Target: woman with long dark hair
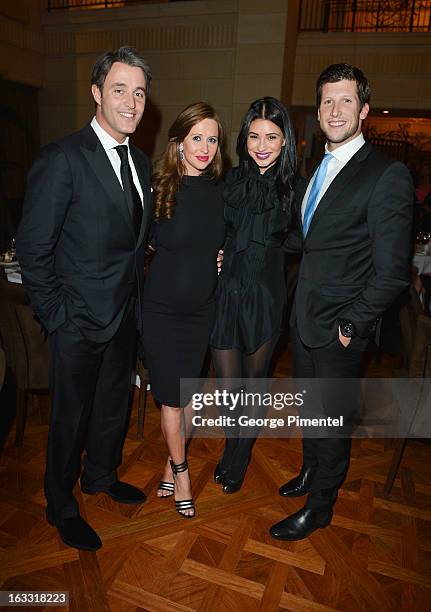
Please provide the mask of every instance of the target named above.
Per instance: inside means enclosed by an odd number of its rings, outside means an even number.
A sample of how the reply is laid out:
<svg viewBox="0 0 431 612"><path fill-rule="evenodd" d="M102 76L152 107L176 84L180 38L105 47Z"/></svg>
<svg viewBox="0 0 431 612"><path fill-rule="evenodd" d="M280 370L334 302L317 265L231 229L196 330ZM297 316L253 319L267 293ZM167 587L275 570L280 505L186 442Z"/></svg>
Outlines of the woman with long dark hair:
<svg viewBox="0 0 431 612"><path fill-rule="evenodd" d="M180 378L199 378L213 325L215 309L214 295L217 282L217 254L225 235L221 179L223 167L221 151L224 135L222 124L215 110L204 102L190 105L180 113L169 130L169 143L157 166L153 182L155 205L154 239L155 253L144 288L143 315L143 340L146 363L149 369L153 395L161 404L161 426L168 447L169 457L158 490L158 497L174 497L177 511L187 519L195 514L185 449L184 420L183 410L189 398L180 397Z"/></svg>
<svg viewBox="0 0 431 612"><path fill-rule="evenodd" d="M273 352L281 333L286 302L283 244L289 227L296 163L295 139L288 111L280 101L271 97L264 97L252 103L243 121L237 141L238 166L227 175L224 193L227 236L224 248L224 259L217 292L216 320L211 339L213 361L218 379L254 379L267 377ZM253 430L244 431L237 426L227 432L225 448L214 474L215 481L222 484L224 493L233 493L241 488L254 442ZM225 387L236 383L226 381Z"/></svg>

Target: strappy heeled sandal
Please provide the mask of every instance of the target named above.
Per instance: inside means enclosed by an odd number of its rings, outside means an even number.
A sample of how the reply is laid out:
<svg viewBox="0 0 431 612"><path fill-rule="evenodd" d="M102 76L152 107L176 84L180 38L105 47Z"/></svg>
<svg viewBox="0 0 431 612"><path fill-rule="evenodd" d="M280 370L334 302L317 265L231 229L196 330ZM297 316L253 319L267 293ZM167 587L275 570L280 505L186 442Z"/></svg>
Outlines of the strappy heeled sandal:
<svg viewBox="0 0 431 612"><path fill-rule="evenodd" d="M174 487L175 487L174 483L166 481L161 480L159 483L157 491L161 490L163 491L167 491L170 493L167 495L158 495L156 496L160 499L173 497L174 493Z"/></svg>
<svg viewBox="0 0 431 612"><path fill-rule="evenodd" d="M175 500L175 506L176 510L179 514L185 518L193 518L195 515L195 505L194 500L192 497L191 499L179 501ZM177 474L188 470L188 464L187 460L179 464L175 464L171 459L170 462L174 480L175 481ZM193 514L188 515L183 512L190 509L193 509Z"/></svg>

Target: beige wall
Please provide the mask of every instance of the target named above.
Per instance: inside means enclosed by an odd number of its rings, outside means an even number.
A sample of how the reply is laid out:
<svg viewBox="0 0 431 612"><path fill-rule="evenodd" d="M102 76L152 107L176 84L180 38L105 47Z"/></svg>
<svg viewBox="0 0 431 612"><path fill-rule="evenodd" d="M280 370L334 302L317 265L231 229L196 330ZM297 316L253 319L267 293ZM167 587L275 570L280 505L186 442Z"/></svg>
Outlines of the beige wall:
<svg viewBox="0 0 431 612"><path fill-rule="evenodd" d="M82 126L93 115L93 105L89 87L89 76L94 59L104 51L125 44L135 46L143 51L152 68L154 79L150 106L136 136L136 141L157 156L165 146L168 128L179 111L188 104L200 100L206 100L217 108L226 124L231 152L234 147L238 126L245 111L252 100L263 95L281 96L287 0L200 0L167 4L133 5L127 8L86 11L59 11L43 15L46 46L45 70L40 98L41 110L41 141L45 143L56 139ZM154 138L147 138L150 132L156 132Z"/></svg>
<svg viewBox="0 0 431 612"><path fill-rule="evenodd" d="M333 62L345 61L359 65L370 79L373 91L372 106L377 108L426 109L431 108L431 33L332 33L306 32L298 34L296 58L292 27L299 0L206 0L160 4L131 5L127 8L46 12L46 0L17 0L0 6L0 74L7 79L40 87L40 116L42 144L59 138L81 127L93 114L93 104L89 87L89 74L95 58L105 50L128 44L143 50L155 73L152 101L135 138L150 153L159 154L165 145L167 130L174 117L185 105L202 98L218 108L226 124L232 154L240 121L250 102L263 95L283 96L290 103L290 67L294 63L292 104L299 107L314 107L314 82L321 69Z"/></svg>
<svg viewBox="0 0 431 612"><path fill-rule="evenodd" d="M40 9L38 1L24 0L13 0L13 2L0 2L0 104L2 108L0 119L2 134L2 148L0 164L0 188L2 209L6 205L15 224L20 215L20 201L24 192L27 172L39 147L38 88L42 85L43 73L43 34L40 22ZM6 226L0 230L6 231Z"/></svg>
<svg viewBox="0 0 431 612"><path fill-rule="evenodd" d="M285 41L287 6L287 0L239 0L237 11L238 25L235 52L235 63L231 112L232 121L231 126L230 150L233 160L236 139L241 121L251 102L260 97L269 95L280 98L282 90L284 45Z"/></svg>
<svg viewBox="0 0 431 612"><path fill-rule="evenodd" d="M11 2L2 2L0 9L0 74L2 78L31 86L40 86L42 82L43 68L43 34L40 22L40 14L41 0L15 0Z"/></svg>
<svg viewBox="0 0 431 612"><path fill-rule="evenodd" d="M356 65L362 69L369 79L372 89L372 106L380 108L413 109L431 109L431 33L395 33L391 32L365 33L333 33L305 32L298 35L293 96L292 104L299 106L314 106L315 102L314 90L316 77L330 63L345 62Z"/></svg>

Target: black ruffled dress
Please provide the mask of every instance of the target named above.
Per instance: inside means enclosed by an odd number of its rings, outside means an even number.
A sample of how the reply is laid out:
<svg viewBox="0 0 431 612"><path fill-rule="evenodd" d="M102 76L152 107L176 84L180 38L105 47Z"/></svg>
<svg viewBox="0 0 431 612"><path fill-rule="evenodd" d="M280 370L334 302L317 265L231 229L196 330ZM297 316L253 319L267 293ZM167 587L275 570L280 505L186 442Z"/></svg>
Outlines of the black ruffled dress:
<svg viewBox="0 0 431 612"><path fill-rule="evenodd" d="M214 348L223 349L236 348L247 354L253 353L263 344L281 331L286 307L286 291L283 243L286 237L289 223L289 215L279 200L275 186L274 168L269 169L262 176L254 163L249 176L241 177L238 168L234 168L227 176L223 195L225 203L225 219L227 227L227 237L224 248L224 258L216 295L216 317L210 343Z"/></svg>

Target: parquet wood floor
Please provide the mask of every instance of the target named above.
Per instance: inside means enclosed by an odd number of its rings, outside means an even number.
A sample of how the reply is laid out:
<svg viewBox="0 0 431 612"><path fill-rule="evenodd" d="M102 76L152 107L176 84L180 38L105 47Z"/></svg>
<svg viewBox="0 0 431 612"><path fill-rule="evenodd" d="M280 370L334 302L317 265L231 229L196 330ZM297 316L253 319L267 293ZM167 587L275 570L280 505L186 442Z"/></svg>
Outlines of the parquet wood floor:
<svg viewBox="0 0 431 612"><path fill-rule="evenodd" d="M55 531L44 519L43 475L48 413L48 399L41 398L29 419L23 449L14 449L12 431L0 460L0 584L2 590L69 590L71 610L80 612L152 610L157 611L247 612L285 610L311 612L326 611L426 611L431 610L431 445L410 441L390 499L383 498L382 490L392 453L391 443L380 440L354 441L350 471L338 499L331 527L313 533L309 539L294 543L277 542L268 537L269 526L302 506L302 499L283 500L277 493L278 487L297 472L301 463L301 440L262 439L257 442L244 486L239 493L225 497L211 479L223 442L219 440L195 439L190 446L189 459L198 515L192 520L184 520L174 511L172 499L160 500L154 495L167 454L159 426L159 413L150 399L145 424L145 440L136 440L136 401L132 414L120 476L145 490L149 498L143 506L121 506L103 495L87 496L76 490L82 514L96 528L104 543L98 553L79 552L62 544ZM290 374L289 360L283 353L276 370L278 377Z"/></svg>

